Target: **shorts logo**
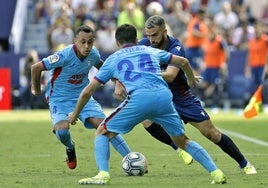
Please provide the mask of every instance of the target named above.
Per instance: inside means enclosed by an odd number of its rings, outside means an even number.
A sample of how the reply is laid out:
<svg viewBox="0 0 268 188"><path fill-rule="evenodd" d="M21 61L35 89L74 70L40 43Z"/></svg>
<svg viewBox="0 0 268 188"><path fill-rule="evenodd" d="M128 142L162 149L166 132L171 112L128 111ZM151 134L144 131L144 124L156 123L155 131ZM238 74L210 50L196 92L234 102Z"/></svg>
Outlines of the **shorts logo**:
<svg viewBox="0 0 268 188"><path fill-rule="evenodd" d="M55 55L51 55L49 58L49 63L51 64L55 63L59 61L59 55L53 54Z"/></svg>

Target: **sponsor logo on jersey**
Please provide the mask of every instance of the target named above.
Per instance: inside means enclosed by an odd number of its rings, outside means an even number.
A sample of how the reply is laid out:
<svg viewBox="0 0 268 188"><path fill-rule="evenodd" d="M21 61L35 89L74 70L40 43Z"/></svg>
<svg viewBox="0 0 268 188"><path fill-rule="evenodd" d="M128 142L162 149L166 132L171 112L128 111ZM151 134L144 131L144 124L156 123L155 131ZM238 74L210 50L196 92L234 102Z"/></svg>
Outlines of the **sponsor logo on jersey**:
<svg viewBox="0 0 268 188"><path fill-rule="evenodd" d="M49 58L49 63L51 64L55 63L59 61L59 55L55 54L53 56L52 54Z"/></svg>

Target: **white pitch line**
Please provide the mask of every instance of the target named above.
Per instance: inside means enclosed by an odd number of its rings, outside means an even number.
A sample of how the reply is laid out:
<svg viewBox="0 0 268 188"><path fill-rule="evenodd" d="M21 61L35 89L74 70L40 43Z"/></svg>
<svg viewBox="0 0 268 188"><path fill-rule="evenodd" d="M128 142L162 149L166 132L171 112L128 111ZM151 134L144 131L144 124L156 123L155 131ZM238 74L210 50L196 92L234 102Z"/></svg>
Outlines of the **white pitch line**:
<svg viewBox="0 0 268 188"><path fill-rule="evenodd" d="M246 141L254 143L260 145L268 147L268 142L257 139L250 137L246 136L242 134L237 133L232 131L221 129L220 129L221 131L226 133L227 134L241 139Z"/></svg>

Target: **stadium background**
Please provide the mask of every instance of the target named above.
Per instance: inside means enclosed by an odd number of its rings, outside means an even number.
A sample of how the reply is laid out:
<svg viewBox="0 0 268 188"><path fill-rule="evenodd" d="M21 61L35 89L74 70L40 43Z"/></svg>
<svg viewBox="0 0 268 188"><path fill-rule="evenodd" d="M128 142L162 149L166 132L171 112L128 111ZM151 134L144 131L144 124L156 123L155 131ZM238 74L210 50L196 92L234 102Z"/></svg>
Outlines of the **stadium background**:
<svg viewBox="0 0 268 188"><path fill-rule="evenodd" d="M51 22L52 18L42 9L39 13L37 21L37 3L46 2L42 0L9 0L9 1L0 1L0 21L1 25L0 30L0 68L8 68L11 72L11 90L10 94L12 99L12 103L11 108L47 108L44 103L43 96L33 99L34 103L29 106L22 106L23 100L21 96L21 64L29 50L34 49L38 52L39 60L50 54L53 51L47 39L47 32L52 26ZM221 107L234 107L243 108L248 100L252 91L251 79L244 76L244 69L246 61L247 50L243 50L237 49L230 45L230 57L227 63L228 65L228 77L226 85L222 91L222 96L219 97ZM112 94L113 90L113 86L108 86L95 94L96 99L105 107L112 107L116 105L116 102L113 98ZM197 7L203 4L208 5L209 1L193 1L195 4L188 5L190 1L185 0L181 0L181 2L184 7L184 12L187 8L191 13L198 9ZM91 4L91 10L96 14L105 12L103 5L103 1L88 0L86 4ZM152 1L136 1L143 9L145 19L150 12L146 12L147 5ZM124 10L120 10L120 5L123 1L112 1L117 3L112 12L116 14ZM111 52L100 49L101 56L104 60ZM235 5L243 7L243 1L231 1L232 9ZM96 22L96 30L100 29L105 23ZM267 9L263 19L267 26ZM159 0L160 5L167 1ZM161 13L165 14L166 9L164 7ZM210 106L209 100L204 102L206 102L207 106ZM106 23L112 27L115 25ZM92 2L96 2L93 7ZM88 18L92 21L95 19ZM53 0L56 2L61 0ZM78 2L80 0L73 0ZM219 2L224 2L224 0Z"/></svg>

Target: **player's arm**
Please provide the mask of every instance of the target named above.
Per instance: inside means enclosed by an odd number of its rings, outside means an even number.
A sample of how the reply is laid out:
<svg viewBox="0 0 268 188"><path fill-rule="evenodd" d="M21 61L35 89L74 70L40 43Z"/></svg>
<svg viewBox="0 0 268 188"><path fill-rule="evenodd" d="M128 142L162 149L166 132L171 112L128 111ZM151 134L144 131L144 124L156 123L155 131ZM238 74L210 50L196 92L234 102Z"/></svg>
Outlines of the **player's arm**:
<svg viewBox="0 0 268 188"><path fill-rule="evenodd" d="M123 101L126 97L126 91L124 87L121 83L120 81L116 80L115 83L114 95L117 100L119 101Z"/></svg>
<svg viewBox="0 0 268 188"><path fill-rule="evenodd" d="M179 66L184 72L187 78L188 83L190 87L192 87L196 84L197 80L194 75L193 71L188 60L188 59L185 58L180 56L174 55L172 55L171 63Z"/></svg>
<svg viewBox="0 0 268 188"><path fill-rule="evenodd" d="M164 80L169 83L172 82L173 82L177 75L179 71L179 68L174 66L168 66L166 70L161 73Z"/></svg>
<svg viewBox="0 0 268 188"><path fill-rule="evenodd" d="M37 95L36 96L41 94L41 77L42 71L46 70L42 62L43 61L36 63L31 66L31 90L33 95Z"/></svg>
<svg viewBox="0 0 268 188"><path fill-rule="evenodd" d="M99 60L101 61L97 64L93 66L96 67L98 70L103 64L103 60Z"/></svg>
<svg viewBox="0 0 268 188"><path fill-rule="evenodd" d="M74 111L69 114L69 121L72 125L76 124L77 119L79 114L94 92L99 86L100 88L101 83L95 79L93 79L88 86L85 87L81 93L76 104Z"/></svg>

